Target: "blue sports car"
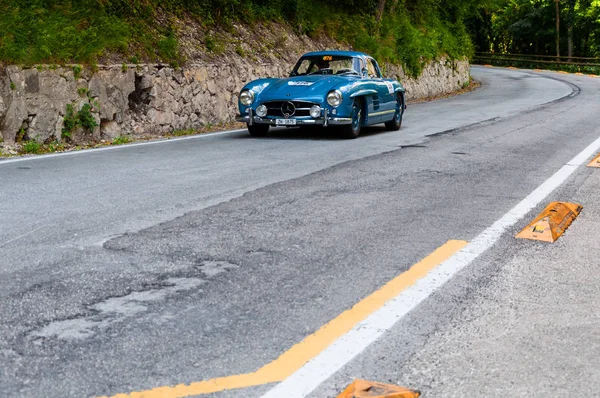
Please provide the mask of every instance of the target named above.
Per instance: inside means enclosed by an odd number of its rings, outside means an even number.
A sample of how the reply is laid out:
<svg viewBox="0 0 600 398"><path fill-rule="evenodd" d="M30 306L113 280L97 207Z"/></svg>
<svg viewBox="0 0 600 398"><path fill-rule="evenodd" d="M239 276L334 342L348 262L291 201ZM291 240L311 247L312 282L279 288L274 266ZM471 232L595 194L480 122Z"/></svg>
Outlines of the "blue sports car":
<svg viewBox="0 0 600 398"><path fill-rule="evenodd" d="M270 126L336 126L345 138L358 138L362 126L384 123L388 130L400 129L405 108L405 89L398 81L384 78L376 61L364 53L348 51L323 51L307 53L301 57L288 78L268 78L255 80L246 85L239 94L239 105L240 115L236 116L237 121L246 123L250 134L257 137L267 135Z"/></svg>

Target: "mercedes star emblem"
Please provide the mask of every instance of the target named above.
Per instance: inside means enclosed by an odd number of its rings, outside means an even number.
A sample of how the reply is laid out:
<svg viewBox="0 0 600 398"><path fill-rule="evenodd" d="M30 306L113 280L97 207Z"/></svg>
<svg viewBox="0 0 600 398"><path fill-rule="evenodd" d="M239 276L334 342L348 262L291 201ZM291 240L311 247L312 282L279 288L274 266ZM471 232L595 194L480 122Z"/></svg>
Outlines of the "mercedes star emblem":
<svg viewBox="0 0 600 398"><path fill-rule="evenodd" d="M283 115L286 119L289 118L295 114L295 111L296 109L293 103L291 102L286 102L282 105L281 110Z"/></svg>

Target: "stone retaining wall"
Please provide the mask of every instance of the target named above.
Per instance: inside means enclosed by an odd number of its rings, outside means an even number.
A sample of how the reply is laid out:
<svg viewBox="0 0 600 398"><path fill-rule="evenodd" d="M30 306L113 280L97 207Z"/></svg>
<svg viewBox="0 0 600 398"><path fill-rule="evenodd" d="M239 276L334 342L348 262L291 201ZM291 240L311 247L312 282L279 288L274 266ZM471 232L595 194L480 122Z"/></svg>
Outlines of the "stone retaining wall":
<svg viewBox="0 0 600 398"><path fill-rule="evenodd" d="M74 143L96 141L127 134L137 135L160 134L183 129L191 129L213 124L232 122L237 110L237 94L246 82L261 77L286 77L293 65L283 62L275 64L256 64L241 58L223 59L221 64L193 64L177 70L163 65L128 65L102 66L93 71L89 68L40 66L33 68L10 66L0 71L0 130L5 143L14 143L16 139L29 139L41 142L60 141L67 138ZM409 101L455 91L469 82L468 61L450 62L442 60L430 63L418 79L407 78L400 66L385 65L387 76L398 78L406 87ZM66 109L70 103L76 113L87 104L91 115L99 126L89 131L80 127L64 134Z"/></svg>

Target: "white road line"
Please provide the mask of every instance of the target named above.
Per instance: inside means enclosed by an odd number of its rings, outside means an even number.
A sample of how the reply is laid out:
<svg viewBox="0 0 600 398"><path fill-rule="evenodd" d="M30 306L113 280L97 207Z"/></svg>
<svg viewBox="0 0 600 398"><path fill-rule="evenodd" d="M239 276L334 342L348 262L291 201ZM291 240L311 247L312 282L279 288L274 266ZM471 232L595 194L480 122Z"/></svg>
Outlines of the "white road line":
<svg viewBox="0 0 600 398"><path fill-rule="evenodd" d="M0 166L6 164L26 161L43 160L50 158L87 154L95 152L114 150L143 146L156 145L167 143L190 140L200 139L246 131L246 129L238 129L234 130L230 130L212 133L201 134L190 136L166 139L162 139L150 141L114 146L108 146L99 148L85 149L60 153L32 156L25 156L11 159L11 158L4 160L0 159Z"/></svg>
<svg viewBox="0 0 600 398"><path fill-rule="evenodd" d="M479 235L460 251L434 269L429 274L388 302L384 306L343 336L289 377L264 394L262 398L297 398L306 397L322 383L337 372L387 331L440 287L484 252L493 246L507 229L513 226L557 188L580 166L600 149L600 137L591 144L507 213Z"/></svg>

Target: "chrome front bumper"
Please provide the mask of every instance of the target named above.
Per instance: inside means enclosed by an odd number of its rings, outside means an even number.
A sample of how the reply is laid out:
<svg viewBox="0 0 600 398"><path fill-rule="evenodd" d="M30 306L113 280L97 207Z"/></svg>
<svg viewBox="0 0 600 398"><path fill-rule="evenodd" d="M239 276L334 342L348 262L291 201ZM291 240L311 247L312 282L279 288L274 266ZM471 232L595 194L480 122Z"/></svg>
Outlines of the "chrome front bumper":
<svg viewBox="0 0 600 398"><path fill-rule="evenodd" d="M317 125L321 126L336 125L348 125L352 123L352 118L328 117L323 117L316 119L296 119L296 125L290 125L290 127L296 126L309 125ZM257 116L252 117L252 121L249 115L244 116L240 115L236 115L236 121L249 124L265 124L273 126L276 126L276 119L266 118L261 118ZM283 127L286 125L281 125L279 126Z"/></svg>

